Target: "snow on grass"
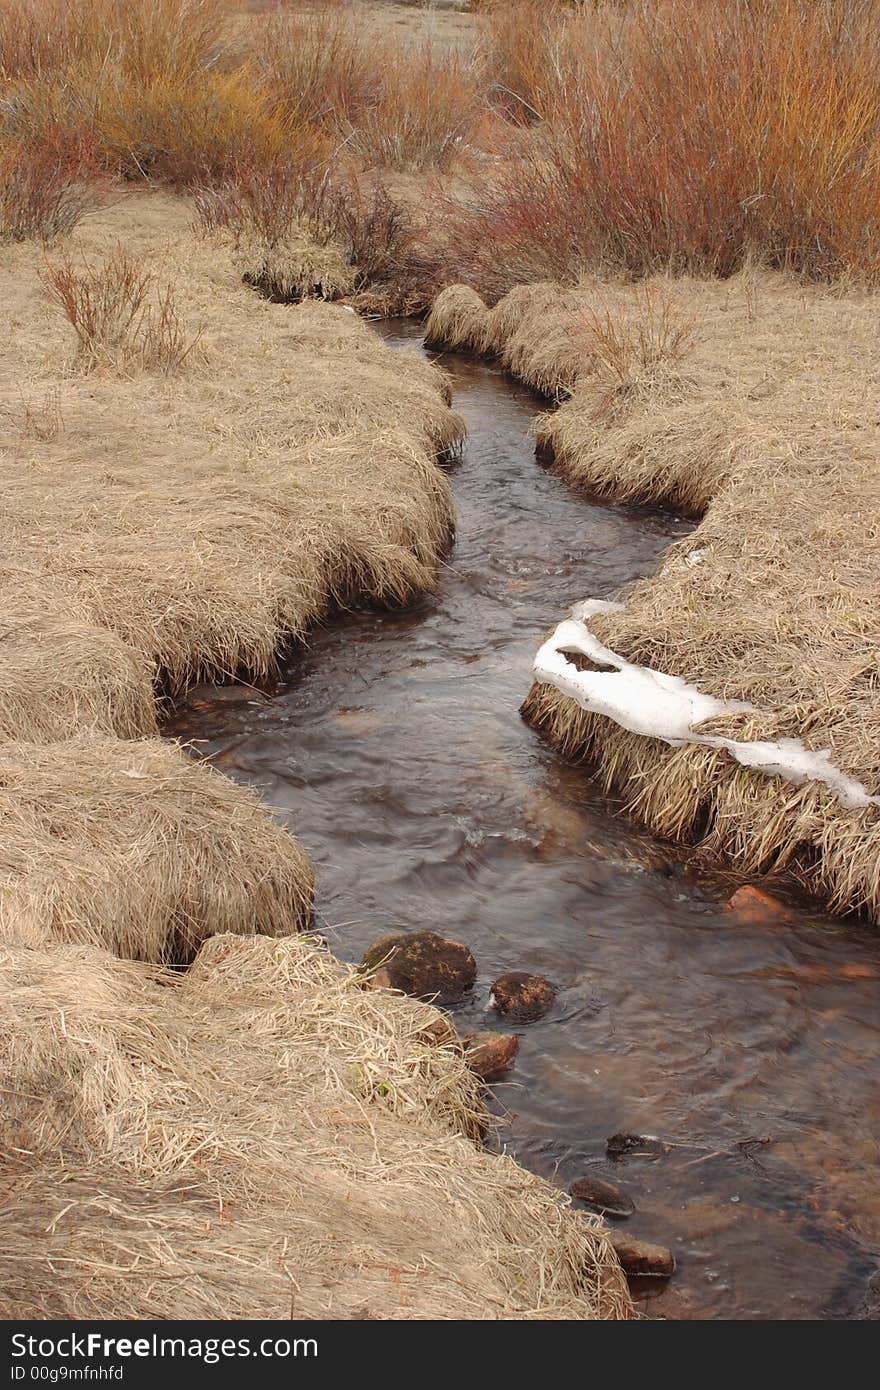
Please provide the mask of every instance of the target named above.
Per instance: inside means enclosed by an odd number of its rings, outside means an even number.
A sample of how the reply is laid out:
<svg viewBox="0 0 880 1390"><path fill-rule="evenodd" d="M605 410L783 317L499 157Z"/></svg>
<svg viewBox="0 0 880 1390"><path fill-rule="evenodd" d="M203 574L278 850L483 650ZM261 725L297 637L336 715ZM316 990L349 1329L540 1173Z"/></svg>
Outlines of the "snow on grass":
<svg viewBox="0 0 880 1390"><path fill-rule="evenodd" d="M851 808L880 803L880 797L870 795L862 784L834 767L827 750L808 750L799 739L786 738L775 741L744 741L698 732L699 723L722 714L752 711L755 707L740 701L720 701L674 675L630 663L603 644L591 633L586 621L596 613L618 609L623 605L590 599L573 610L572 617L561 622L537 653L533 669L536 680L553 686L592 713L603 715L635 734L660 739L675 747L689 742L727 749L739 763L768 775L778 775L797 783L816 781L825 785L843 806ZM574 657L584 658L596 669L580 669Z"/></svg>

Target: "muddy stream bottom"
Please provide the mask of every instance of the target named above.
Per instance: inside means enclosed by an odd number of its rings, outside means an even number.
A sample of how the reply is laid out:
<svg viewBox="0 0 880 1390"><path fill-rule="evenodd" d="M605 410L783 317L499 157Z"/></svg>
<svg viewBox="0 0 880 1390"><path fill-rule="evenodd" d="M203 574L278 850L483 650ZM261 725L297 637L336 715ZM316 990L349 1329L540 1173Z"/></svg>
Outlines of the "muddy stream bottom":
<svg viewBox="0 0 880 1390"><path fill-rule="evenodd" d="M317 632L264 690L241 684L197 688L165 727L232 777L252 785L305 845L318 875L318 924L337 955L354 962L382 931L429 928L468 943L480 967L474 997L454 1011L460 1032L491 1027L519 1033L522 1048L507 1081L495 1086L493 1108L504 1119L496 1143L562 1188L586 1174L607 1178L631 1194L637 1212L617 1226L672 1247L679 1265L673 1280L651 1286L639 1306L652 1318L878 1317L880 1250L878 1011L880 944L873 930L799 906L790 921L756 926L723 909L731 889L629 826L579 769L566 764L518 718L534 654L545 631L582 597L612 595L630 579L652 571L665 547L688 529L680 519L654 510L598 504L578 496L536 464L528 425L541 403L489 366L449 354L443 358L469 432L463 457L452 469L459 531L438 592L403 612L357 612ZM511 1028L487 1009L490 981L506 968L540 972L560 987L554 1010L538 1023ZM660 1158L606 1159L606 1139L617 1130L660 1135L669 1147ZM390 322L382 335L400 350L422 352L418 326Z"/></svg>

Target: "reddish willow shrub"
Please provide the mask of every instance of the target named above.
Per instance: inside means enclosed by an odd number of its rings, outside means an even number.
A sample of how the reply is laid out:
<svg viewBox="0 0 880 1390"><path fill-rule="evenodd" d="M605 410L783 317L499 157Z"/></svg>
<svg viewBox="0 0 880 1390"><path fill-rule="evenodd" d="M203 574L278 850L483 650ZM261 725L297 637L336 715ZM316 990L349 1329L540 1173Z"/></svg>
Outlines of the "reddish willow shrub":
<svg viewBox="0 0 880 1390"><path fill-rule="evenodd" d="M727 275L749 255L820 278L851 272L875 279L880 271L880 67L876 59L880 14L879 0L701 0L635 0L553 13L543 26L540 62L534 58L534 35L529 36L529 102L542 118L520 150L468 203L446 208L453 222L449 270L494 297L518 281L547 277L568 278L601 261L640 275L664 267Z"/></svg>

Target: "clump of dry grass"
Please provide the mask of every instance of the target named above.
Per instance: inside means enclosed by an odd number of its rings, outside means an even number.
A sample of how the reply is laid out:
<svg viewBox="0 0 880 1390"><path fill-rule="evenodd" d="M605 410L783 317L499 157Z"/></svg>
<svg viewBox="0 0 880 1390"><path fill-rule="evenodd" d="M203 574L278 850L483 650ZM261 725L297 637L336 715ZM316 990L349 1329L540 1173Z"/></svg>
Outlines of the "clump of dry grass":
<svg viewBox="0 0 880 1390"><path fill-rule="evenodd" d="M86 729L111 733L122 739L158 733L153 686L154 669L146 657L103 628L84 620L70 594L47 585L44 579L7 570L3 576L6 588L0 634L0 736L5 741L21 737L30 742L58 742Z"/></svg>
<svg viewBox="0 0 880 1390"><path fill-rule="evenodd" d="M487 316L487 306L476 291L467 285L453 285L445 288L438 294L433 303L425 325L425 341L428 347L450 350L467 349L486 352L491 350L491 342L482 340L483 329Z"/></svg>
<svg viewBox="0 0 880 1390"><path fill-rule="evenodd" d="M637 292L634 319L623 320L606 307L601 309L587 308L583 314L584 350L619 388L625 388L636 378L652 377L680 364L693 344L694 321L674 305L669 294L644 286Z"/></svg>
<svg viewBox="0 0 880 1390"><path fill-rule="evenodd" d="M14 946L0 955L0 1063L5 1100L0 1140L4 1176L13 1179L3 1223L5 1311L20 1316L419 1318L627 1317L631 1311L625 1283L599 1221L571 1212L566 1198L504 1157L482 1153L468 1138L482 1123L480 1090L459 1048L433 1046L427 1031L438 1016L434 1008L383 992L361 990L357 976L309 939L215 937L203 947L191 972L173 978L81 946L28 952Z"/></svg>
<svg viewBox="0 0 880 1390"><path fill-rule="evenodd" d="M83 264L81 269L69 258L47 266L44 279L50 295L70 323L77 338L79 361L89 370L108 364L121 371L136 369L169 373L177 372L193 354L201 334L189 335L178 310L172 283L158 283L153 272L118 246L100 265Z"/></svg>
<svg viewBox="0 0 880 1390"><path fill-rule="evenodd" d="M273 300L291 303L314 297L328 300L356 295L358 306L387 313L412 313L427 306L433 293L435 266L423 246L410 210L377 179L368 187L351 166L338 163L331 170L323 164L304 165L285 157L256 166L246 163L234 167L223 182L198 189L195 200L198 224L207 234L230 233L245 281Z"/></svg>
<svg viewBox="0 0 880 1390"><path fill-rule="evenodd" d="M295 841L267 816L255 795L185 756L175 745L157 740L127 741L94 735L54 744L8 743L0 755L0 810L4 841L0 918L1 935L35 944L66 942L96 945L126 958L164 962L189 962L205 938L219 931L285 935L309 925L314 881L306 857Z"/></svg>
<svg viewBox="0 0 880 1390"><path fill-rule="evenodd" d="M198 225L208 234L229 233L244 280L272 300L294 304L311 297L332 300L351 293L356 288L361 273L353 260L352 247L345 245L341 233L346 217L353 217L346 190L336 188L323 161L305 167L300 159L284 155L258 164L245 160L232 165L224 180L198 188L195 200Z"/></svg>

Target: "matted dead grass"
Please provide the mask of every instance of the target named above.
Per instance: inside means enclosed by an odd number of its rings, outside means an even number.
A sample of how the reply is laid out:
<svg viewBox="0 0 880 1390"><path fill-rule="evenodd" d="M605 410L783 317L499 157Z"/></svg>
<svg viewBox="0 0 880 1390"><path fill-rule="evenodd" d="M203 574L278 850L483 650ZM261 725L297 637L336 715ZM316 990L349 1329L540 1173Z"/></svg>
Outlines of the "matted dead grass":
<svg viewBox="0 0 880 1390"><path fill-rule="evenodd" d="M435 583L437 560L452 535L452 506L448 486L434 459L460 436L461 423L448 406L448 389L439 372L387 349L351 311L324 305L276 306L260 301L241 281L226 245L191 233L187 215L168 199L141 197L94 220L74 244L73 263L81 247L90 264L123 233L129 256L149 259L173 289L188 332L200 331L200 357L171 376L146 371L78 370L74 334L46 300L31 252L16 248L3 255L0 273L12 312L12 328L0 371L0 454L4 499L2 524L5 557L29 573L32 593L44 582L49 611L58 589L74 595L83 620L105 628L160 669L175 689L201 676L266 671L282 638L301 635L334 605L368 601L401 602ZM58 428L26 436L26 405L52 393Z"/></svg>
<svg viewBox="0 0 880 1390"><path fill-rule="evenodd" d="M880 440L877 296L855 288L821 289L750 269L726 282L654 279L645 287L589 282L575 289L523 287L481 314L473 292L456 288L439 295L428 327L433 340L494 352L509 370L563 403L537 421L538 438L556 470L575 485L617 500L661 501L702 519L693 534L670 549L658 573L626 591L626 609L590 620L600 640L630 661L682 677L718 699L747 701L755 712L727 716L699 728L741 739L801 738L809 749L829 749L832 762L874 794L880 793L880 607ZM631 811L657 832L732 860L743 873L791 873L835 910L861 909L880 916L880 815L876 806L846 810L822 784L796 785L743 768L724 751L692 746L676 748L632 734L543 684L532 687L523 712L568 753L591 761L605 784L624 796Z"/></svg>
<svg viewBox="0 0 880 1390"><path fill-rule="evenodd" d="M599 1222L570 1211L567 1198L507 1159L482 1152L471 1140L482 1122L479 1086L458 1048L433 1046L426 1031L439 1015L431 1006L359 987L357 975L311 940L215 936L184 977L168 977L86 947L61 947L51 953L14 946L0 949L0 1032L4 1096L0 1151L6 1196L0 1216L5 1271L0 1306L7 1317L488 1319L626 1317L631 1310L625 1282Z"/></svg>
<svg viewBox="0 0 880 1390"><path fill-rule="evenodd" d="M305 928L312 919L313 878L306 856L296 841L268 816L256 795L188 757L175 744L154 739L135 741L90 735L70 739L58 744L11 742L0 747L0 819L3 847L0 857L0 934L32 943L69 942L102 946L120 957L178 964L191 960L205 937L224 931L282 936Z"/></svg>
<svg viewBox="0 0 880 1390"><path fill-rule="evenodd" d="M21 738L31 742L58 742L88 729L113 734L123 739L158 733L153 685L153 667L147 657L119 639L114 633L84 619L70 590L50 588L42 574L0 564L0 587L4 596L0 626L0 740Z"/></svg>

